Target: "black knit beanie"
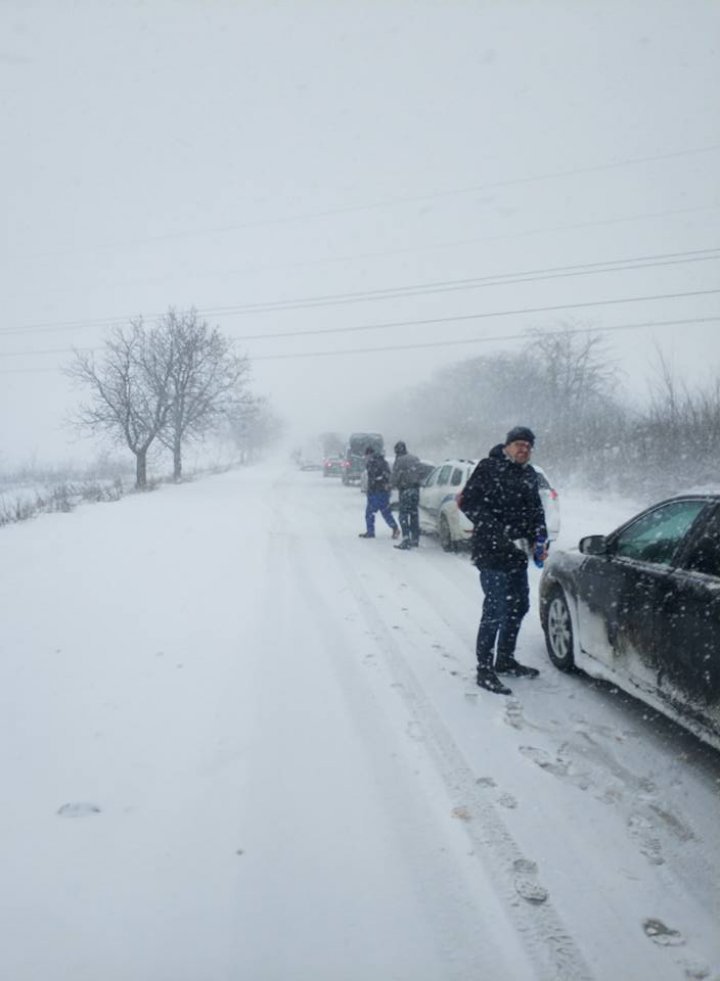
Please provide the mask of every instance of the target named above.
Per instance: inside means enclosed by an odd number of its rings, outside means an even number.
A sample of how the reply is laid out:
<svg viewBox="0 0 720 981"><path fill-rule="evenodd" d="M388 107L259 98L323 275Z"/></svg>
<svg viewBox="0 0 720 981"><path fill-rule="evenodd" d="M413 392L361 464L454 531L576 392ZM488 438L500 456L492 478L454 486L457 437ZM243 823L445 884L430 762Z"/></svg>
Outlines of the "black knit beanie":
<svg viewBox="0 0 720 981"><path fill-rule="evenodd" d="M505 441L505 446L516 441L524 441L530 444L530 446L534 446L535 440L535 434L527 427L517 426L508 431Z"/></svg>

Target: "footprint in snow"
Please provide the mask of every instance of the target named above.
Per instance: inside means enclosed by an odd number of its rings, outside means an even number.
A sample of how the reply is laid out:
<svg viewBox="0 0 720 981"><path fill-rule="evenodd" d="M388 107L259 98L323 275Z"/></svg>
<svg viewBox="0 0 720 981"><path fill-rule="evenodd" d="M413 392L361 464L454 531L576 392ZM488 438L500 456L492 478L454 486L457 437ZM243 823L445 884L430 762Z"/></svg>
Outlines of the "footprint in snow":
<svg viewBox="0 0 720 981"><path fill-rule="evenodd" d="M548 892L537 880L537 863L526 859L519 859L513 862L514 882L514 887L519 896L529 902L536 905L544 903L548 897Z"/></svg>
<svg viewBox="0 0 720 981"><path fill-rule="evenodd" d="M679 946L685 944L685 939L679 931L667 927L662 921L652 918L644 920L642 925L644 933L654 942L663 946Z"/></svg>
<svg viewBox="0 0 720 981"><path fill-rule="evenodd" d="M101 808L95 804L88 802L69 802L62 805L56 813L60 816L68 818L75 818L86 817L101 813Z"/></svg>

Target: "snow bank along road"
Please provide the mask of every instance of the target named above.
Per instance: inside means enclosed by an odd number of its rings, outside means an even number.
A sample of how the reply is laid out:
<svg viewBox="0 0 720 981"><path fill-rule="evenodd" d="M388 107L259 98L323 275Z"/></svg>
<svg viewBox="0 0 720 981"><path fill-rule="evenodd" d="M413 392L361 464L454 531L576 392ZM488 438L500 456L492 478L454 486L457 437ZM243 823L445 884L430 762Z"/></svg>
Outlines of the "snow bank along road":
<svg viewBox="0 0 720 981"><path fill-rule="evenodd" d="M444 553L429 539L411 553L395 550L381 521L375 542L357 539L363 523L361 494L319 474L259 466L4 529L0 534L0 594L4 622L0 646L3 800L0 809L0 977L20 981L231 981L433 981L481 979L675 979L720 977L720 820L720 756L608 686L557 673L547 661L535 608L523 626L519 658L542 669L538 680L513 680L511 699L474 688L473 646L480 606L478 577L466 557ZM629 513L599 515L597 503L564 498L566 534L607 531Z"/></svg>

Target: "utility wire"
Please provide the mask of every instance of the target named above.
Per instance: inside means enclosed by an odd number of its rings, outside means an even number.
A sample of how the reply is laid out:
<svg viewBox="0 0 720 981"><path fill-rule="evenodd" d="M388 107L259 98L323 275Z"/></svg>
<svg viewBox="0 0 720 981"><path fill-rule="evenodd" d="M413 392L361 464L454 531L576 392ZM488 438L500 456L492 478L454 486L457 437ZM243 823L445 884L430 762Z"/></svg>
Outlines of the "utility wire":
<svg viewBox="0 0 720 981"><path fill-rule="evenodd" d="M602 273L650 268L720 259L720 248L714 248L681 253L673 253L567 266L543 268L517 273L500 274L457 280L450 280L383 289L326 295L289 300L236 306L212 308L204 313L216 315L273 311L369 301L379 299L387 299L479 288L490 286L522 283Z"/></svg>
<svg viewBox="0 0 720 981"><path fill-rule="evenodd" d="M406 255L413 255L423 252L441 251L474 244L502 241L508 241L540 235L546 235L601 226L606 226L643 220L708 212L720 208L716 202L696 207L637 213L633 215L560 224L535 228L520 232L489 235L450 241L445 241L427 245L418 245L408 248L386 249L292 262L268 263L223 270L225 274L233 273L246 274L281 269L295 269L391 256Z"/></svg>
<svg viewBox="0 0 720 981"><path fill-rule="evenodd" d="M332 350L253 356L251 361L290 360L317 357L343 356L370 353L379 353L478 344L527 339L531 334L530 329L520 333L469 338L457 340L447 340L340 350ZM542 335L547 336L582 333L592 334L660 327L702 324L720 322L720 315L713 317L699 317L662 321L653 321L605 326L581 327L565 327L555 330L543 330ZM37 374L49 372L57 372L57 367L38 368L0 369L0 375L15 374ZM52 351L34 352L14 352L14 354L49 354L74 353L77 349L70 348ZM83 349L89 353L98 350L94 348Z"/></svg>
<svg viewBox="0 0 720 981"><path fill-rule="evenodd" d="M568 304L521 308L450 316L387 322L376 324L365 324L346 327L314 329L234 336L233 341L272 340L324 335L354 333L358 332L412 326L424 326L484 319L561 311L589 307L597 307L639 302L643 302L720 294L720 288L701 290L579 302ZM40 351L0 352L0 357L27 356L68 353L73 352L73 347ZM94 348L84 348L84 350L97 350Z"/></svg>
<svg viewBox="0 0 720 981"><path fill-rule="evenodd" d="M264 218L221 226L180 230L123 242L110 242L92 245L92 249L108 250L191 237L201 235L220 234L246 229L322 219L339 215L364 212L480 192L505 187L519 186L544 181L562 179L650 163L715 152L720 148L720 142L666 153L625 159L589 166L487 182L482 184L393 198L361 204L344 206L271 218ZM56 255L58 252L46 252L39 255ZM88 251L75 248L76 252Z"/></svg>
<svg viewBox="0 0 720 981"><path fill-rule="evenodd" d="M478 288L490 286L542 281L557 278L612 272L712 260L720 257L720 246L711 248L674 253L653 254L575 265L551 267L456 280L448 280L380 289L267 302L263 303L204 308L197 311L201 316L237 315L298 309L316 306L351 303ZM16 334L45 333L115 325L119 318L103 318L98 320L32 324L24 327L0 328L0 337ZM154 315L151 320L162 315Z"/></svg>
<svg viewBox="0 0 720 981"><path fill-rule="evenodd" d="M600 164L515 178L510 178L457 188L393 198L362 204L345 206L272 218L265 218L211 228L195 230L186 230L149 237L139 240L139 244L189 237L194 235L223 233L245 229L321 219L335 216L388 208L480 192L505 187L509 187L596 173L649 163L714 152L720 149L720 142L701 147L648 156L626 158L622 160Z"/></svg>
<svg viewBox="0 0 720 981"><path fill-rule="evenodd" d="M369 348L362 348L338 351L320 351L285 354L252 356L252 361L285 360L300 358L351 355L369 353L394 352L430 348L455 346L527 339L531 332L527 330L521 333L507 334L478 338L470 338L448 341L448 340ZM548 336L582 333L605 333L619 331L628 331L642 328L687 325L703 323L720 322L720 315L716 317L693 318L665 321L651 321L602 327L576 327L542 331L543 337Z"/></svg>
<svg viewBox="0 0 720 981"><path fill-rule="evenodd" d="M568 304L521 308L416 320L392 321L376 324L370 324L347 327L317 329L234 336L237 341L261 340L357 332L361 331L386 329L395 327L418 326L529 314L534 314L590 307L597 307L629 303L712 295L720 293L720 288L704 290L689 291L580 302Z"/></svg>

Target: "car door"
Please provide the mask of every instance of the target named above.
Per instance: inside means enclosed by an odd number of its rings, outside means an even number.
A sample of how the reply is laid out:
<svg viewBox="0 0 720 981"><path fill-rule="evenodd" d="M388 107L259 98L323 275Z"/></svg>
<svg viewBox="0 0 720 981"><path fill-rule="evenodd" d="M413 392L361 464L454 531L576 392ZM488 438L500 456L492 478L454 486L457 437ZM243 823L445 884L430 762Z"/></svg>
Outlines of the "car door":
<svg viewBox="0 0 720 981"><path fill-rule="evenodd" d="M419 519L421 528L426 531L430 530L434 530L434 522L431 518L432 507L435 493L434 488L440 471L440 467L435 467L426 478L420 488L419 497Z"/></svg>
<svg viewBox="0 0 720 981"><path fill-rule="evenodd" d="M667 590L663 596L659 614L663 624L662 667L659 683L663 696L674 703L681 702L688 712L699 715L720 734L720 505L709 506L693 528L675 566L671 571Z"/></svg>
<svg viewBox="0 0 720 981"><path fill-rule="evenodd" d="M650 509L609 537L606 554L588 556L580 571L578 585L578 615L580 642L585 653L607 666L614 673L620 673L638 687L646 691L657 691L667 657L668 645L660 612L670 589L673 563L696 519L705 506L702 500L676 500Z"/></svg>
<svg viewBox="0 0 720 981"><path fill-rule="evenodd" d="M427 524L432 531L436 531L440 505L444 495L447 491L447 486L452 469L452 464L448 463L438 467L428 479L427 485L421 489L421 506Z"/></svg>
<svg viewBox="0 0 720 981"><path fill-rule="evenodd" d="M472 524L457 506L456 500L458 495L464 487L475 465L463 463L453 467L449 480L449 484L446 488L441 503L441 508L447 517L453 540L457 542L464 542L469 541L473 528Z"/></svg>

